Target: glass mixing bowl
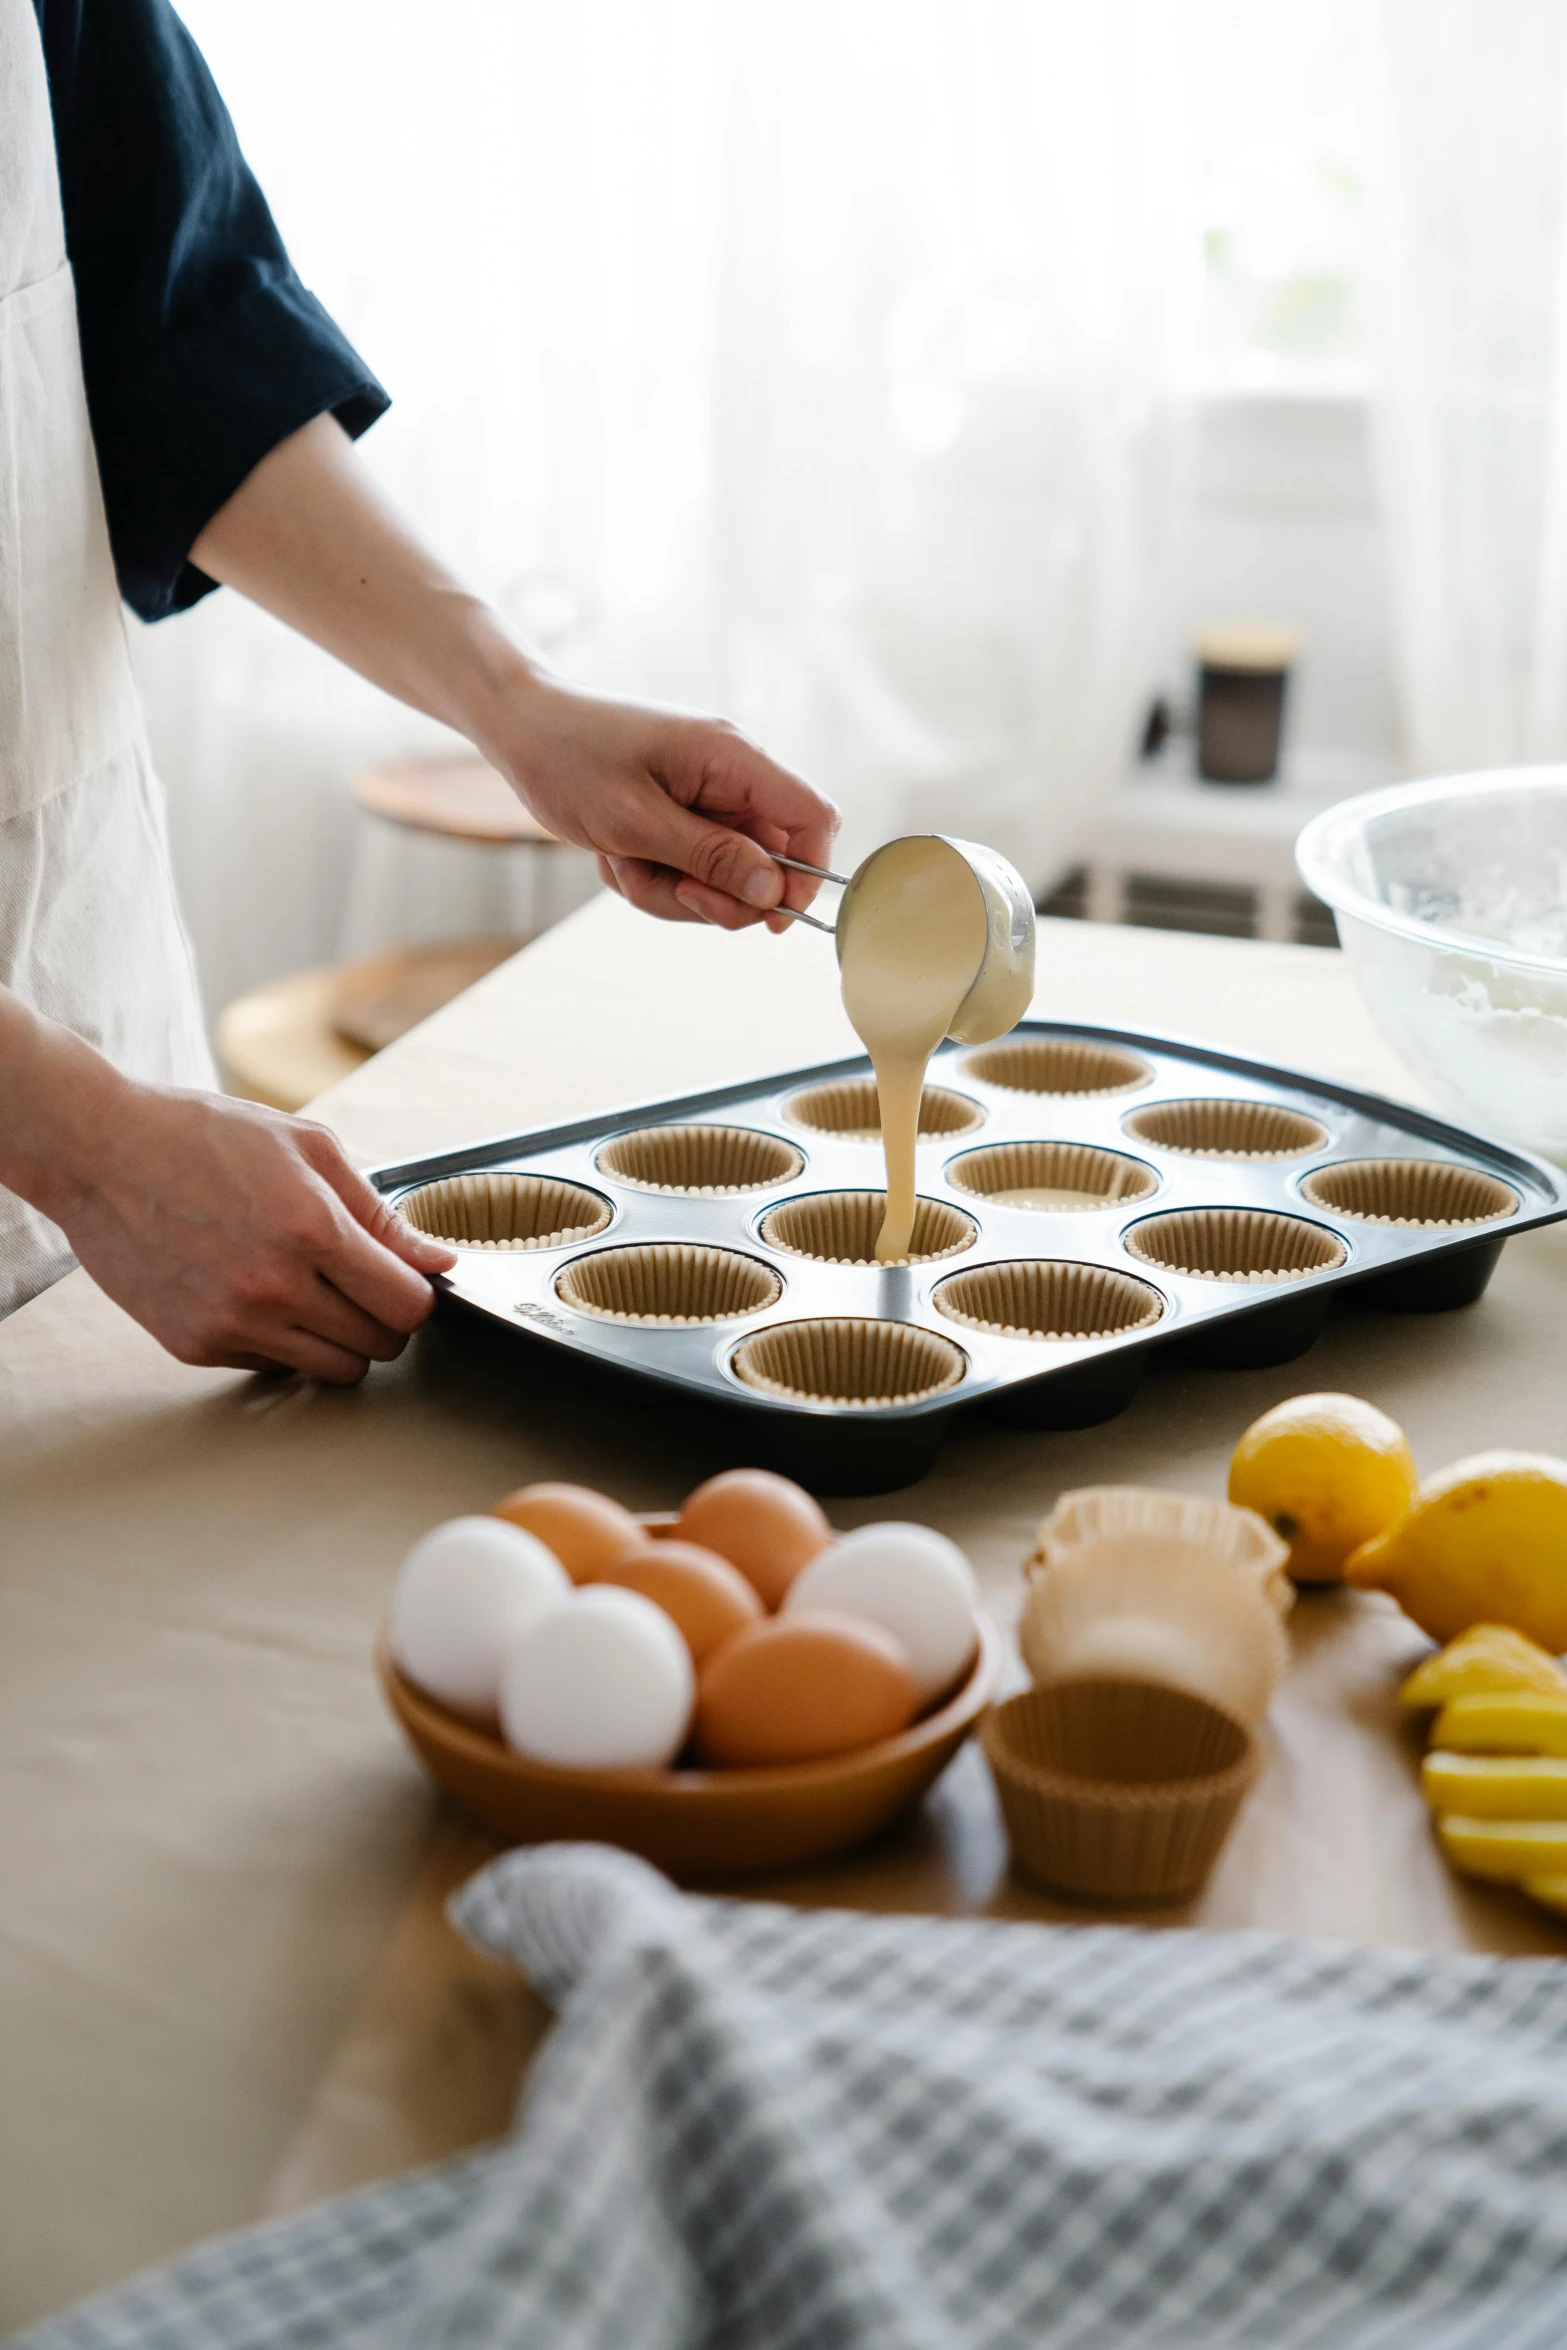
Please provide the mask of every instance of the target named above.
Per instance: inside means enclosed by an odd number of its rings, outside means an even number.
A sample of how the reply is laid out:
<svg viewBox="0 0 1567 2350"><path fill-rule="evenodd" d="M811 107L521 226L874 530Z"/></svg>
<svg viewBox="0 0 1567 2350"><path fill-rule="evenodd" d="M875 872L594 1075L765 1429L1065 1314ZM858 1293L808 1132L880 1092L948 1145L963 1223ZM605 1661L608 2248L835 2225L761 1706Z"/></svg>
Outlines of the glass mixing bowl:
<svg viewBox="0 0 1567 2350"><path fill-rule="evenodd" d="M1567 1162L1567 766L1540 766L1440 778L1365 794L1332 807L1307 824L1296 845L1297 866L1307 886L1331 906L1364 1001L1386 1040L1438 1101L1471 1123Z"/></svg>

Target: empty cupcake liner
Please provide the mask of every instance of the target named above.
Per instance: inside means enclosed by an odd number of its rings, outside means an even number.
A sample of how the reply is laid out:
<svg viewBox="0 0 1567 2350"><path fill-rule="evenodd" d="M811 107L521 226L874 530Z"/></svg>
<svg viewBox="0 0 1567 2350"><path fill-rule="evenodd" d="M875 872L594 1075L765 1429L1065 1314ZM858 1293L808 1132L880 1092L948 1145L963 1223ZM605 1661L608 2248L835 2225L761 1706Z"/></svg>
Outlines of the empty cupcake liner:
<svg viewBox="0 0 1567 2350"><path fill-rule="evenodd" d="M857 1265L876 1264L875 1244L886 1214L886 1194L877 1190L817 1194L790 1199L769 1210L759 1225L760 1235L771 1247L826 1263ZM974 1221L960 1210L939 1201L918 1199L909 1251L895 1262L911 1264L935 1261L960 1252L974 1244L978 1229Z"/></svg>
<svg viewBox="0 0 1567 2350"><path fill-rule="evenodd" d="M1101 1675L1165 1686L1199 1697L1250 1725L1262 1721L1287 1669L1288 1647L1279 1610L1255 1573L1179 1537L1120 1535L1073 1550L1031 1579L1018 1633L1027 1671L1039 1687Z"/></svg>
<svg viewBox="0 0 1567 2350"><path fill-rule="evenodd" d="M788 1098L783 1111L791 1123L847 1141L878 1142L882 1136L879 1099L875 1079L859 1079L808 1088ZM960 1135L982 1125L985 1112L965 1096L941 1087L925 1086L921 1098L917 1131L921 1140Z"/></svg>
<svg viewBox="0 0 1567 2350"><path fill-rule="evenodd" d="M599 1252L565 1267L554 1281L557 1297L577 1311L627 1324L678 1327L732 1320L776 1304L784 1285L772 1268L740 1253L699 1245L649 1244Z"/></svg>
<svg viewBox="0 0 1567 2350"><path fill-rule="evenodd" d="M1035 1038L1004 1040L970 1053L962 1064L966 1075L1005 1090L1058 1095L1101 1094L1132 1090L1151 1081L1152 1069L1140 1057L1118 1048L1080 1040Z"/></svg>
<svg viewBox="0 0 1567 2350"><path fill-rule="evenodd" d="M948 1277L934 1291L933 1302L943 1316L966 1326L1004 1337L1066 1341L1107 1336L1152 1325L1164 1315L1164 1300L1151 1285L1108 1268L1081 1262L1032 1259L973 1267Z"/></svg>
<svg viewBox="0 0 1567 2350"><path fill-rule="evenodd" d="M1329 1141L1328 1133L1317 1120L1284 1106L1261 1101L1193 1099L1149 1105L1129 1114L1123 1122L1125 1131L1139 1140L1176 1154L1205 1158L1274 1161L1320 1149Z"/></svg>
<svg viewBox="0 0 1567 2350"><path fill-rule="evenodd" d="M451 1177L419 1188L399 1201L400 1214L420 1231L457 1247L539 1249L567 1245L595 1236L610 1224L613 1210L599 1195L577 1184L539 1175L491 1173Z"/></svg>
<svg viewBox="0 0 1567 2350"><path fill-rule="evenodd" d="M1179 1691L1099 1676L1026 1692L992 1709L981 1726L980 1739L993 1774L1014 1860L1022 1872L1049 1888L1101 1901L1171 1901L1194 1895L1206 1880L1258 1771L1259 1753L1250 1731L1219 1708Z"/></svg>
<svg viewBox="0 0 1567 2350"><path fill-rule="evenodd" d="M1518 1196L1505 1182L1484 1172L1441 1160L1389 1160L1347 1162L1314 1170L1301 1185L1303 1195L1315 1205L1356 1220L1391 1226L1436 1228L1477 1225L1509 1215L1518 1209Z"/></svg>
<svg viewBox="0 0 1567 2350"><path fill-rule="evenodd" d="M953 1187L987 1198L1014 1191L1041 1191L1062 1195L1048 1203L1053 1208L1090 1210L1114 1203L1135 1202L1153 1195L1159 1183L1154 1171L1128 1156L1090 1146L1063 1142L1039 1141L996 1145L966 1152L949 1162L945 1172Z"/></svg>
<svg viewBox="0 0 1567 2350"><path fill-rule="evenodd" d="M959 1385L967 1369L967 1356L951 1341L906 1323L864 1319L827 1318L777 1326L746 1338L731 1357L731 1368L744 1384L782 1399L856 1409L886 1409L930 1399Z"/></svg>
<svg viewBox="0 0 1567 2350"><path fill-rule="evenodd" d="M1025 1575L1034 1576L1078 1550L1125 1538L1144 1543L1179 1543L1233 1566L1265 1592L1280 1615L1288 1614L1296 1595L1286 1570L1288 1547L1257 1512L1223 1501L1178 1491L1136 1486L1100 1486L1063 1492L1039 1529L1034 1550L1024 1564Z"/></svg>
<svg viewBox="0 0 1567 2350"><path fill-rule="evenodd" d="M602 1146L595 1162L601 1172L618 1183L640 1190L708 1196L733 1195L768 1187L799 1175L804 1165L803 1155L789 1142L757 1129L695 1124L649 1127L614 1139Z"/></svg>
<svg viewBox="0 0 1567 2350"><path fill-rule="evenodd" d="M1303 1219L1263 1210L1208 1208L1151 1217L1126 1232L1123 1242L1129 1253L1147 1263L1194 1278L1248 1284L1299 1280L1343 1264L1349 1251L1335 1235Z"/></svg>

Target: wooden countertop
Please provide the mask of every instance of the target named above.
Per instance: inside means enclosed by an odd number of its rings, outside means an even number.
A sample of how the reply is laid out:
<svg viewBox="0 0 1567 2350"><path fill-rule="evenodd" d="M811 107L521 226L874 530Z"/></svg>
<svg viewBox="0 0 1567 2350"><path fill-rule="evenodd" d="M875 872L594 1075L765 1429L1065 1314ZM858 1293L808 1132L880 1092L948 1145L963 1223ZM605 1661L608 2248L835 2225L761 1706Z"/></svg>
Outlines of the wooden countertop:
<svg viewBox="0 0 1567 2350"><path fill-rule="evenodd" d="M601 1482L637 1508L666 1507L718 1463L707 1432L605 1404L588 1421L506 1356L435 1330L351 1395L176 1366L78 1273L0 1326L0 2231L0 2330L257 2211L456 2146L494 2127L538 2020L519 1991L459 1958L437 1917L437 1895L483 1851L436 1810L377 1701L369 1641L403 1550L425 1526L541 1474ZM366 1163L851 1050L824 940L659 927L599 899L324 1097L318 1109ZM899 1510L937 1524L968 1548L998 1619L1010 1622L1034 1525L1064 1485L1133 1479L1220 1493L1233 1438L1257 1411L1304 1386L1361 1391L1401 1418L1424 1468L1486 1444L1560 1448L1560 1334L1567 1316L1567 1229L1515 1240L1477 1310L1424 1321L1346 1314L1299 1364L1233 1375L1158 1365L1123 1419L1076 1434L967 1433L906 1499L833 1504L845 1525ZM1340 1594L1302 1601L1267 1774L1202 1901L1170 1923L1247 1924L1425 1947L1558 1951L1562 1930L1508 1896L1460 1886L1434 1852L1389 1694L1418 1639L1386 1601ZM1322 951L1052 922L1041 926L1039 1012L1172 1030L1388 1091L1411 1091L1368 1023L1340 957ZM1010 1879L983 1766L969 1749L916 1822L868 1854L772 1890L793 1899L1039 1917L1070 1914Z"/></svg>

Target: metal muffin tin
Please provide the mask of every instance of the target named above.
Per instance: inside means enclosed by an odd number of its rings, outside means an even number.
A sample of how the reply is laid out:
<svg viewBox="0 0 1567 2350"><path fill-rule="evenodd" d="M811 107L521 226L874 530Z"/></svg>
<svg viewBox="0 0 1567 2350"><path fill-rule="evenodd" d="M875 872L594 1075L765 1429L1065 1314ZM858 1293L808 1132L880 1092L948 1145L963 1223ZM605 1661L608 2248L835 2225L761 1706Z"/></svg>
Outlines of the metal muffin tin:
<svg viewBox="0 0 1567 2350"><path fill-rule="evenodd" d="M957 1411L980 1405L1020 1425L1062 1429L1093 1424L1124 1409L1155 1346L1213 1366L1258 1367L1291 1359L1312 1343L1337 1295L1352 1287L1367 1305L1415 1313L1465 1305L1480 1296L1508 1235L1567 1216L1567 1177L1547 1163L1384 1099L1152 1034L1028 1020L996 1047L942 1047L926 1082L967 1100L976 1115L966 1127L920 1141L917 1184L945 1254L895 1267L820 1261L781 1244L763 1228L781 1204L883 1188L880 1140L804 1126L791 1107L804 1092L865 1079L869 1064L860 1056L386 1167L371 1176L381 1194L420 1213L416 1194L455 1177L522 1174L577 1186L596 1197L601 1228L538 1246L464 1246L443 1285L451 1301L532 1342L563 1349L617 1384L656 1382L669 1400L726 1412L736 1458L768 1460L823 1492L887 1491L927 1472ZM873 1334L874 1346L919 1352L921 1331L958 1350L962 1369L936 1393L890 1404L825 1400L747 1385L735 1357L757 1333L842 1319L910 1326ZM984 1267L1092 1267L1146 1286L1146 1319L1102 1336L1009 1335L942 1310L955 1277ZM625 1137L676 1124L749 1130L790 1148L772 1155L791 1170L743 1191L657 1190L605 1168ZM1089 1208L1036 1210L997 1204L963 1185L970 1153L1032 1142L1087 1146L1126 1162L1126 1196ZM650 1244L729 1252L755 1269L719 1282L717 1320L647 1322L614 1318L614 1267L589 1261ZM1191 1234L1249 1232L1257 1214L1290 1220L1272 1232L1306 1267L1265 1279L1214 1277L1157 1258L1187 1258ZM999 1057L1047 1046L1079 1058L1107 1051L1137 1065L1134 1080L1104 1091L1022 1091L984 1076ZM1462 1223L1381 1222L1336 1206L1352 1167L1360 1185L1398 1187L1479 1189L1492 1212ZM1255 1158L1173 1146L1157 1137L1185 1127L1198 1140L1243 1118L1280 1154ZM1004 1279L1021 1290L1098 1278L1022 1272ZM1255 1105L1253 1109L1176 1111L1180 1104ZM798 1334L758 1351L767 1356L802 1344Z"/></svg>

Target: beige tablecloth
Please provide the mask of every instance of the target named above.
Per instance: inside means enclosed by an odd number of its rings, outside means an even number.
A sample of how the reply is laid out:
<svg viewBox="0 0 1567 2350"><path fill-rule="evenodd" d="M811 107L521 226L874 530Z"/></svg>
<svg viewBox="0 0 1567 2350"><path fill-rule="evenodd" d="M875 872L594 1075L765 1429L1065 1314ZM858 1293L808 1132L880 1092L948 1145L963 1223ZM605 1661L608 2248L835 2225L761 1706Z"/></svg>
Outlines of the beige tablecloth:
<svg viewBox="0 0 1567 2350"><path fill-rule="evenodd" d="M412 2158L494 2127L537 2020L517 1995L456 1962L435 1920L435 1892L476 1850L457 1835L427 1860L433 1806L376 1700L367 1653L400 1554L424 1526L543 1473L602 1482L635 1507L668 1506L718 1459L675 1415L598 1405L588 1420L500 1352L435 1332L351 1395L177 1367L78 1274L0 1327L0 2322L12 2325L261 2207ZM601 900L358 1073L321 1106L361 1160L384 1159L850 1049L825 941L664 929ZM1248 1375L1159 1366L1124 1419L1077 1435L964 1434L934 1475L895 1506L943 1528L969 1548L998 1617L1009 1619L1033 1525L1063 1485L1126 1477L1219 1492L1233 1437L1254 1413L1305 1384L1363 1391L1401 1417L1425 1466L1489 1442L1560 1448L1560 1337L1567 1300L1567 1236L1550 1232L1513 1243L1481 1308L1428 1321L1343 1317L1303 1363ZM1558 1930L1507 1897L1460 1888L1434 1855L1387 1696L1413 1636L1387 1603L1338 1597L1303 1603L1270 1772L1195 1917L1444 1947L1559 1949ZM1041 936L1041 1012L1178 1030L1392 1091L1406 1086L1367 1024L1338 956L1317 951L1049 923ZM970 1751L913 1827L866 1857L786 1887L794 1898L1049 1915L1051 1906L1010 1881L981 1764ZM833 1505L845 1525L889 1512L884 1501Z"/></svg>

